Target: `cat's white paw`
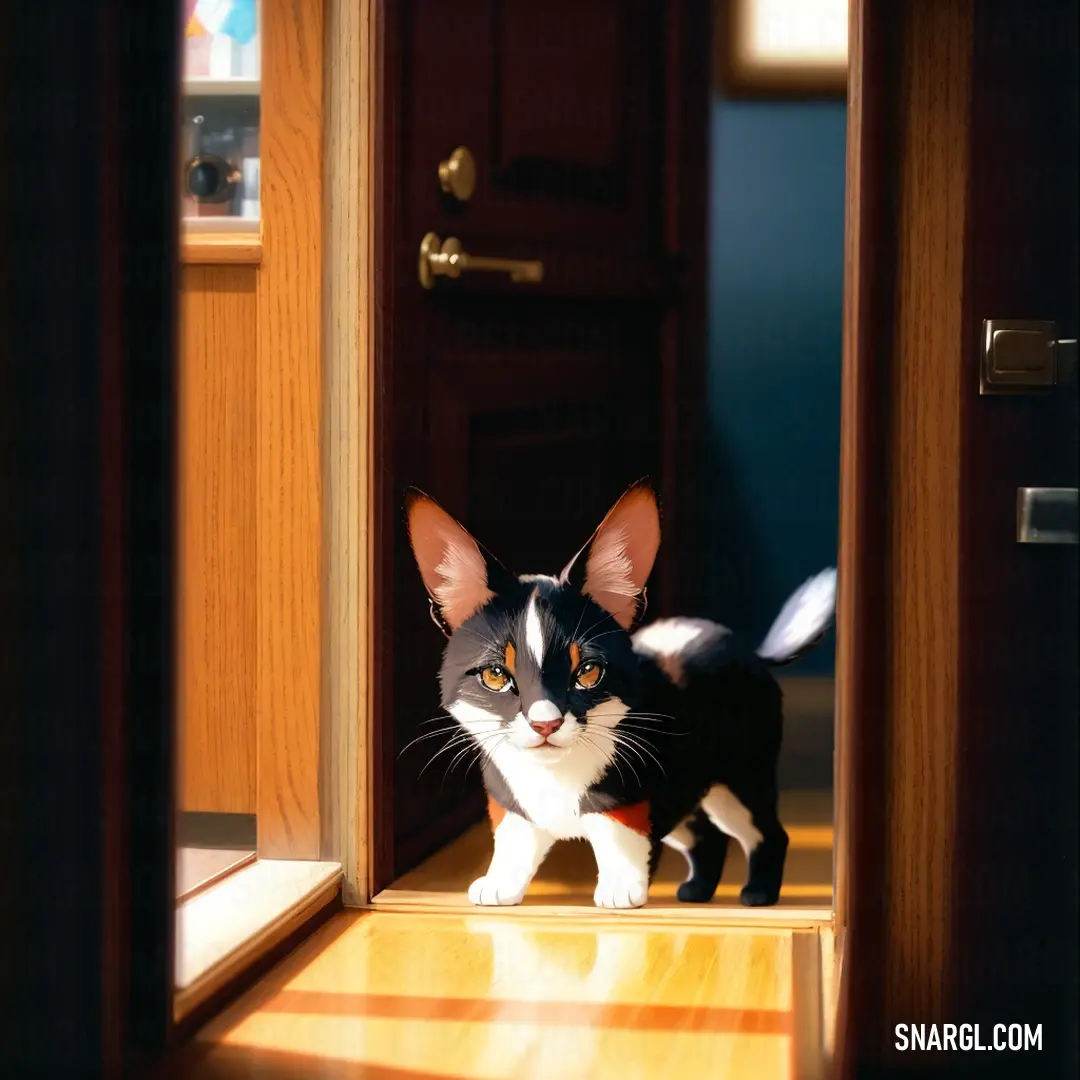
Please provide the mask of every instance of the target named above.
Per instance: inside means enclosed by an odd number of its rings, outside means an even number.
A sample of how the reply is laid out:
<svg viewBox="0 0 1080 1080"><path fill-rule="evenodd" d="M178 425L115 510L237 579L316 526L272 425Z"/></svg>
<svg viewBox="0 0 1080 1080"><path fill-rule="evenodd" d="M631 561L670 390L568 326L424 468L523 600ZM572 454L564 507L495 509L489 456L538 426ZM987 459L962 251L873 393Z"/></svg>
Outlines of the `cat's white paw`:
<svg viewBox="0 0 1080 1080"><path fill-rule="evenodd" d="M469 899L475 906L512 906L520 903L527 889L527 882L524 886L517 882L486 875L474 881L470 886L468 892Z"/></svg>
<svg viewBox="0 0 1080 1080"><path fill-rule="evenodd" d="M594 902L597 907L623 909L641 907L646 903L648 894L648 882L644 879L633 877L601 876L594 892Z"/></svg>

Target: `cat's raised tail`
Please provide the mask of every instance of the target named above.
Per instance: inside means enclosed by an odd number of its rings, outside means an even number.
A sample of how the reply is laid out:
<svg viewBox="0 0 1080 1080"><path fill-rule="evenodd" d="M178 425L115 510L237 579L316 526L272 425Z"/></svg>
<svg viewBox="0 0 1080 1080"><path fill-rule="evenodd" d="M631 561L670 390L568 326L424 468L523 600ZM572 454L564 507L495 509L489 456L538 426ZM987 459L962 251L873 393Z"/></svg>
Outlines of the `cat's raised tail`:
<svg viewBox="0 0 1080 1080"><path fill-rule="evenodd" d="M835 611L837 572L835 568L829 568L808 579L787 600L757 651L757 655L772 665L779 666L791 663L805 655L819 642L832 624Z"/></svg>

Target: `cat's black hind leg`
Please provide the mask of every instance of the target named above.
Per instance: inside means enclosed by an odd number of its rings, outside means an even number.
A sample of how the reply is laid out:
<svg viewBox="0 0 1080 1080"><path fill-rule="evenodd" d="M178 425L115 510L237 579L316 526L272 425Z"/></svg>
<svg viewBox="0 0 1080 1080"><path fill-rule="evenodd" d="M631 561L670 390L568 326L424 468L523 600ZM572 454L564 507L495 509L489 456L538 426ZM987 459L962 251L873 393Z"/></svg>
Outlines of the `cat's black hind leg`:
<svg viewBox="0 0 1080 1080"><path fill-rule="evenodd" d="M776 904L779 898L789 839L777 816L777 791L772 785L751 792L741 791L737 794L724 785L715 785L702 800L702 807L715 826L737 839L747 856L748 866L747 878L740 895L740 902L745 906L770 906Z"/></svg>
<svg viewBox="0 0 1080 1080"><path fill-rule="evenodd" d="M775 817L772 826L763 833L763 839L749 855L747 880L740 894L740 902L745 906L772 906L778 902L783 879L783 873L789 841L788 835Z"/></svg>
<svg viewBox="0 0 1080 1080"><path fill-rule="evenodd" d="M702 810L698 808L693 815L681 824L665 838L665 842L681 851L687 859L690 870L689 877L678 887L677 898L680 902L697 903L707 903L711 901L722 876L728 844L728 836L716 827Z"/></svg>

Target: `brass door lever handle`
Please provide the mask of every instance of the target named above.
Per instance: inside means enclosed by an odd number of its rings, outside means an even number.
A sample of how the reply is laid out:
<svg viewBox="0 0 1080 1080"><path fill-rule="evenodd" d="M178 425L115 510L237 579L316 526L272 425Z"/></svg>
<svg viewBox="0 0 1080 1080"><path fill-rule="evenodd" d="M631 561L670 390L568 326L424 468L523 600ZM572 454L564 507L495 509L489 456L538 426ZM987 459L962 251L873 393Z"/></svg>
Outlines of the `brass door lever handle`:
<svg viewBox="0 0 1080 1080"><path fill-rule="evenodd" d="M418 265L419 283L426 289L433 289L437 277L459 278L465 271L488 271L508 274L513 283L539 283L543 277L543 263L536 260L523 260L471 255L463 249L461 243L457 238L449 237L443 242L435 233L427 233L421 242Z"/></svg>

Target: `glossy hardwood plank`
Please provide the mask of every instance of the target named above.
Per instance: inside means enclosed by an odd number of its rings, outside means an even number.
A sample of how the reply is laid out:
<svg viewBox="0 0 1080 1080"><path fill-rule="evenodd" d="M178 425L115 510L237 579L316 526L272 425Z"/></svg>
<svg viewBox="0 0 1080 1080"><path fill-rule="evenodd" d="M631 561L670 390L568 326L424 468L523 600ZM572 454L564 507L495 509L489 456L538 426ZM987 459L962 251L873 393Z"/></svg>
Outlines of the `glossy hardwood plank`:
<svg viewBox="0 0 1080 1080"><path fill-rule="evenodd" d="M179 419L178 648L179 810L253 814L256 809L256 741L255 696L256 601L254 569L256 548L256 270L252 268L187 266L182 272L180 298Z"/></svg>
<svg viewBox="0 0 1080 1080"><path fill-rule="evenodd" d="M772 909L747 909L738 904L738 895L746 876L746 861L740 848L732 841L716 899L708 906L681 904L675 898L676 889L686 876L686 862L677 852L665 850L645 908L614 915L633 918L653 914L682 919L715 918L722 912L725 918L792 925L830 921L832 900L832 797L830 792L788 792L781 797L781 816L791 840L780 903ZM485 872L492 848L490 827L482 822L375 897L372 903L379 908L440 910L473 909L467 898L467 885ZM539 907L560 914L593 912L592 894L596 876L595 861L587 844L570 842L557 845L544 863L520 908L499 909L494 916L524 913Z"/></svg>
<svg viewBox="0 0 1080 1080"><path fill-rule="evenodd" d="M321 290L322 199L323 3L269 4L263 24L262 132L262 259L258 287L257 482L258 529L254 563L257 586L256 704L258 721L258 849L261 858L316 859L320 853L318 781L322 627L321 506L322 307Z"/></svg>
<svg viewBox="0 0 1080 1080"><path fill-rule="evenodd" d="M411 1078L537 1078L541 1080L635 1080L667 1075L791 1077L798 1076L795 1034L803 1023L820 1024L820 1017L803 1017L797 1010L792 931L671 927L630 927L606 916L570 921L347 912L335 917L274 972L199 1034L183 1075L200 1076Z"/></svg>

